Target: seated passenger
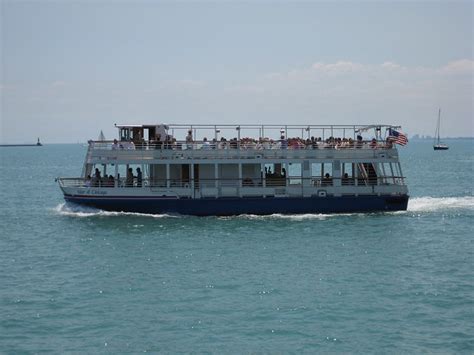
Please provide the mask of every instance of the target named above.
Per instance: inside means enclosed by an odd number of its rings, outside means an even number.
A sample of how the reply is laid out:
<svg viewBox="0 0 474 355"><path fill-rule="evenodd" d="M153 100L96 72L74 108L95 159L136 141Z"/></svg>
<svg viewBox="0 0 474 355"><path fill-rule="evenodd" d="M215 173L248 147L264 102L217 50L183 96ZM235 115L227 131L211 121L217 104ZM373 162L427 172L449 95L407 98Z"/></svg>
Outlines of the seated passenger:
<svg viewBox="0 0 474 355"><path fill-rule="evenodd" d="M374 137L371 141L370 146L370 148L375 149L377 148L377 142L375 138Z"/></svg>
<svg viewBox="0 0 474 355"><path fill-rule="evenodd" d="M354 146L354 142L352 138L349 138L348 141L348 145L346 145L350 148L353 148Z"/></svg>
<svg viewBox="0 0 474 355"><path fill-rule="evenodd" d="M220 142L218 145L218 149L227 149L227 143L225 138L223 137L221 137Z"/></svg>
<svg viewBox="0 0 474 355"><path fill-rule="evenodd" d="M324 186L331 186L332 184L332 179L329 173L326 173L322 181L321 185Z"/></svg>
<svg viewBox="0 0 474 355"><path fill-rule="evenodd" d="M206 150L210 149L210 144L207 139L208 138L204 137L203 140L202 148L200 148Z"/></svg>
<svg viewBox="0 0 474 355"><path fill-rule="evenodd" d="M92 179L90 175L89 174L85 180L85 185L86 187L90 187L91 185Z"/></svg>
<svg viewBox="0 0 474 355"><path fill-rule="evenodd" d="M113 175L109 175L108 180L108 186L110 187L114 187L115 185L115 181Z"/></svg>
<svg viewBox="0 0 474 355"><path fill-rule="evenodd" d="M345 186L350 184L348 173L345 173L342 179L342 185L344 185Z"/></svg>
<svg viewBox="0 0 474 355"><path fill-rule="evenodd" d="M245 178L244 180L243 178L243 186L254 186L253 180L249 178Z"/></svg>

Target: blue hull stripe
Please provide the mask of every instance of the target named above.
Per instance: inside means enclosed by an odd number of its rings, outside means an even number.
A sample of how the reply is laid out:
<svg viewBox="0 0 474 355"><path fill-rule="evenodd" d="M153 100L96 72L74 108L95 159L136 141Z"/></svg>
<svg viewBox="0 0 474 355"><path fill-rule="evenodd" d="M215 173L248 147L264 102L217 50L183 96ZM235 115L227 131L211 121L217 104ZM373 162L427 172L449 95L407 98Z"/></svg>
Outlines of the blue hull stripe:
<svg viewBox="0 0 474 355"><path fill-rule="evenodd" d="M245 214L267 215L272 214L334 213L372 212L385 211L398 211L407 209L408 195L394 196L390 195L374 196L358 196L291 198L241 198L181 199L158 197L113 197L79 196L64 195L66 201L110 211L117 211L158 214L167 213L175 213L187 215L207 216L212 215L223 216Z"/></svg>

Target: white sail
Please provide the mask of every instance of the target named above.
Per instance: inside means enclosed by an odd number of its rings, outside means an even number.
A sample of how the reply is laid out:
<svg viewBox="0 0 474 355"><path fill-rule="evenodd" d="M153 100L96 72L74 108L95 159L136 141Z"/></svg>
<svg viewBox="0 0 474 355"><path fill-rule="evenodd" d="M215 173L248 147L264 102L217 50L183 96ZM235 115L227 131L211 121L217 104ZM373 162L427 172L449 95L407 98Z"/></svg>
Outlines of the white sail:
<svg viewBox="0 0 474 355"><path fill-rule="evenodd" d="M106 138L102 130L101 130L99 135L98 137L98 141L105 141L106 139Z"/></svg>

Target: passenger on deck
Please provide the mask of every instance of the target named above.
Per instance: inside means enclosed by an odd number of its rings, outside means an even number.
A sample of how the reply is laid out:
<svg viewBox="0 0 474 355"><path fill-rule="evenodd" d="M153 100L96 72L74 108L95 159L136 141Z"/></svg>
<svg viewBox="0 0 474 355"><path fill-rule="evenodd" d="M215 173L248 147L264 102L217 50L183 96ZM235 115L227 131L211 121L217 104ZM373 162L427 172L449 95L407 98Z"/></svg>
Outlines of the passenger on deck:
<svg viewBox="0 0 474 355"><path fill-rule="evenodd" d="M144 145L145 142L143 138L142 139L142 135L141 131L139 131L134 135L133 142L134 144L137 149L142 149Z"/></svg>
<svg viewBox="0 0 474 355"><path fill-rule="evenodd" d="M220 142L218 145L218 149L225 149L227 148L227 144L226 139L225 137L221 137Z"/></svg>
<svg viewBox="0 0 474 355"><path fill-rule="evenodd" d="M283 149L287 149L288 145L288 144L287 140L286 140L284 135L281 135L280 140L280 148Z"/></svg>
<svg viewBox="0 0 474 355"><path fill-rule="evenodd" d="M142 187L142 173L140 168L139 167L136 169L137 173L137 187Z"/></svg>
<svg viewBox="0 0 474 355"><path fill-rule="evenodd" d="M108 187L114 187L115 185L115 181L113 175L109 175L108 180Z"/></svg>
<svg viewBox="0 0 474 355"><path fill-rule="evenodd" d="M133 187L133 181L134 177L133 174L133 170L132 168L128 168L127 172L126 181L126 187Z"/></svg>
<svg viewBox="0 0 474 355"><path fill-rule="evenodd" d="M164 149L172 149L172 139L170 135L166 135L164 145Z"/></svg>
<svg viewBox="0 0 474 355"><path fill-rule="evenodd" d="M112 150L116 150L119 149L119 145L117 139L114 139L112 146Z"/></svg>
<svg viewBox="0 0 474 355"><path fill-rule="evenodd" d="M202 148L200 148L206 150L210 149L210 145L207 139L207 137L204 137L203 140Z"/></svg>
<svg viewBox="0 0 474 355"><path fill-rule="evenodd" d="M342 181L342 185L346 186L349 185L350 185L350 180L348 174L349 173L345 173L343 176Z"/></svg>
<svg viewBox="0 0 474 355"><path fill-rule="evenodd" d="M375 138L374 137L371 141L370 146L370 148L375 149L377 148L377 142Z"/></svg>
<svg viewBox="0 0 474 355"><path fill-rule="evenodd" d="M244 180L243 178L243 186L254 186L254 184L253 180L249 178L245 178Z"/></svg>
<svg viewBox="0 0 474 355"><path fill-rule="evenodd" d="M190 149L189 150L193 149L193 144L192 129L188 130L188 133L186 137L186 149Z"/></svg>
<svg viewBox="0 0 474 355"><path fill-rule="evenodd" d="M92 179L90 175L89 174L85 180L85 185L86 187L90 187L91 185L91 181Z"/></svg>
<svg viewBox="0 0 474 355"><path fill-rule="evenodd" d="M156 149L162 149L162 147L161 134L157 134L156 137L155 142L154 140L155 148Z"/></svg>
<svg viewBox="0 0 474 355"><path fill-rule="evenodd" d="M331 186L332 184L332 179L329 173L326 173L324 179L323 177L322 184L320 185L325 186Z"/></svg>
<svg viewBox="0 0 474 355"><path fill-rule="evenodd" d="M350 148L353 148L354 146L354 142L352 138L349 138L348 141L348 145L346 145Z"/></svg>
<svg viewBox="0 0 474 355"><path fill-rule="evenodd" d="M95 169L94 178L92 182L92 185L95 187L99 187L101 182L101 174L98 168Z"/></svg>

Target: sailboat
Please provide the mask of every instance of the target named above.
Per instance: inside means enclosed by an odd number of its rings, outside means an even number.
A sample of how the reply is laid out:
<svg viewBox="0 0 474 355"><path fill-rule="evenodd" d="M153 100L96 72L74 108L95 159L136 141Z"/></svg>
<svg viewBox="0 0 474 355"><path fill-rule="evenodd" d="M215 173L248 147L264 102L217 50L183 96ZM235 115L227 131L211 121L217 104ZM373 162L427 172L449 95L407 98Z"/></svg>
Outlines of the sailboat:
<svg viewBox="0 0 474 355"><path fill-rule="evenodd" d="M441 109L439 109L438 117L437 126L435 134L435 140L433 145L433 149L436 150L448 150L449 148L449 146L448 145L441 142L440 139L440 115Z"/></svg>

